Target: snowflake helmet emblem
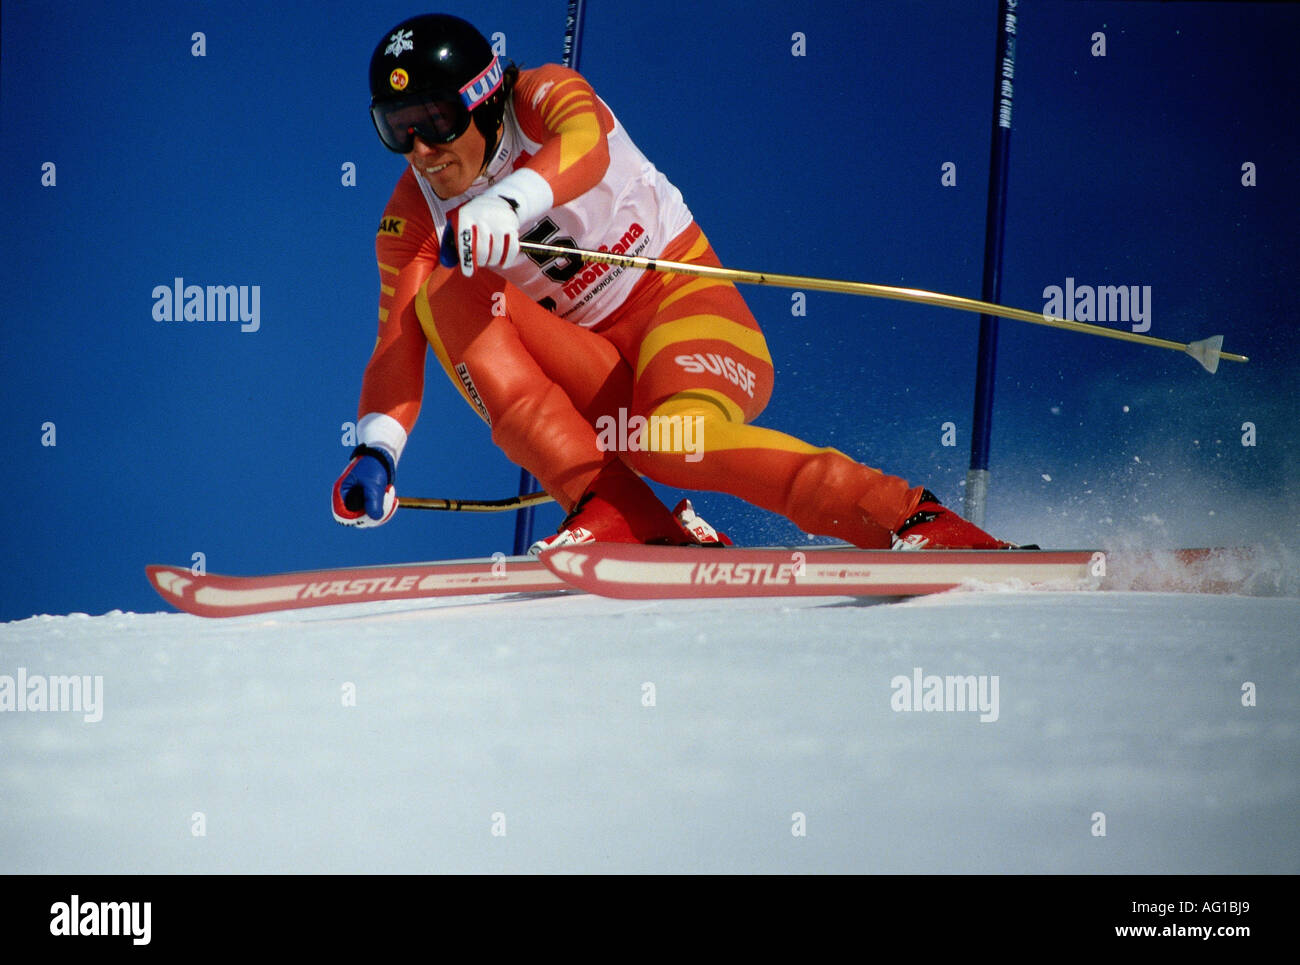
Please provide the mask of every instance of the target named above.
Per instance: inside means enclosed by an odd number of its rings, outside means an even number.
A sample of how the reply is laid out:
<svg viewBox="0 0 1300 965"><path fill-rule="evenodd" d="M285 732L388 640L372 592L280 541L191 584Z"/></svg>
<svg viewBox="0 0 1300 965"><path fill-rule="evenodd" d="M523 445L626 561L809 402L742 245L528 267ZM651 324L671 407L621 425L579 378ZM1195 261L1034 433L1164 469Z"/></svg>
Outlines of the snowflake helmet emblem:
<svg viewBox="0 0 1300 965"><path fill-rule="evenodd" d="M413 30L400 30L392 35L389 39L390 41L384 52L387 55L391 55L397 58L403 52L409 50L413 50Z"/></svg>

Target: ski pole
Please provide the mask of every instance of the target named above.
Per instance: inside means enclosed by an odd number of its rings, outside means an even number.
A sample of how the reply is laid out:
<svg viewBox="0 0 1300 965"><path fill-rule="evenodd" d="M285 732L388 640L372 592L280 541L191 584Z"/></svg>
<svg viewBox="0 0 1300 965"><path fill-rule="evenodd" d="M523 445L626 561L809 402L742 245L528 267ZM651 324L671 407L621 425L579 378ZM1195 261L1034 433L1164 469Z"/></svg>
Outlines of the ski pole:
<svg viewBox="0 0 1300 965"><path fill-rule="evenodd" d="M501 499L489 500L407 497L399 497L400 508L461 512L499 512L510 511L546 503L552 501L552 497L544 491L540 491Z"/></svg>
<svg viewBox="0 0 1300 965"><path fill-rule="evenodd" d="M1141 334L1064 319L969 298L925 290L859 282L742 270L678 262L532 242L521 242L520 247L524 252L568 258L577 257L585 261L646 270L711 278L732 282L835 292L914 302L961 310L1184 352L1190 355L1212 374L1216 371L1220 360L1247 362L1247 356L1220 351L1224 337L1218 335L1186 344Z"/></svg>

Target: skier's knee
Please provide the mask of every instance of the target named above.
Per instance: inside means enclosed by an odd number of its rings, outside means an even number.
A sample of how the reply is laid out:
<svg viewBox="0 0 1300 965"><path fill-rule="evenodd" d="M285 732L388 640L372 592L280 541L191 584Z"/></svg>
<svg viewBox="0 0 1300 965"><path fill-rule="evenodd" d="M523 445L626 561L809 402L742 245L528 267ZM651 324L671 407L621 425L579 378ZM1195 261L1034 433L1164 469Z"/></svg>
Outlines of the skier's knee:
<svg viewBox="0 0 1300 965"><path fill-rule="evenodd" d="M671 396L653 406L647 415L647 419L668 419L676 417L697 419L706 424L712 422L745 422L743 413L734 403L724 402L713 394L684 392Z"/></svg>
<svg viewBox="0 0 1300 965"><path fill-rule="evenodd" d="M519 388L500 411L492 414L491 424L493 442L513 457L514 450L528 451L530 447L546 450L545 439L559 420L560 410L568 400L557 387L549 384L539 384Z"/></svg>
<svg viewBox="0 0 1300 965"><path fill-rule="evenodd" d="M710 428L732 421L732 414L712 398L685 393L670 398L651 409L644 417L645 421L638 446L630 446L625 459L637 471L655 478L664 469L664 463L699 463L706 450Z"/></svg>

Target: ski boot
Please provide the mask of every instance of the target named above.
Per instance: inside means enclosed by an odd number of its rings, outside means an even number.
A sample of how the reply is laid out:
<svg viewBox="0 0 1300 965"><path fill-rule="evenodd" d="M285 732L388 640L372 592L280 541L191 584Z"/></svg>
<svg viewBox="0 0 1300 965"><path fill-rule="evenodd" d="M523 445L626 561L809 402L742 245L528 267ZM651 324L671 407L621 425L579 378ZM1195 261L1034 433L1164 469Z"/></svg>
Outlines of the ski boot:
<svg viewBox="0 0 1300 965"><path fill-rule="evenodd" d="M947 549L1017 549L1016 545L996 539L978 527L941 505L938 499L928 489L923 491L921 500L913 514L902 523L894 534L892 550Z"/></svg>
<svg viewBox="0 0 1300 965"><path fill-rule="evenodd" d="M554 535L534 542L528 552L535 558L548 549L596 541L669 545L729 545L730 541L696 514L689 499L683 499L672 512L661 503L647 484L620 460L613 460L597 477Z"/></svg>

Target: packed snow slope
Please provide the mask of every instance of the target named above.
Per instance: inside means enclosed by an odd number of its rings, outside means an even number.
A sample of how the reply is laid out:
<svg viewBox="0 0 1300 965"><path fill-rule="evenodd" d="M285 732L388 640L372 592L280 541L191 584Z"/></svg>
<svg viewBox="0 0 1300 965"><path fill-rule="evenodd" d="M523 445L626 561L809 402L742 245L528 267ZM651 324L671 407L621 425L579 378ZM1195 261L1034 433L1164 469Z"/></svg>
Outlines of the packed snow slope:
<svg viewBox="0 0 1300 965"><path fill-rule="evenodd" d="M45 616L0 625L0 685L11 697L0 719L0 872L870 872L1295 873L1300 870L1300 670L1296 640L1300 598L1112 592L963 591L903 602L864 603L847 600L624 602L579 595L395 603L219 621L167 613ZM58 710L16 709L20 671L29 697L60 674L103 678L97 706ZM971 703L962 710L947 678L970 678Z"/></svg>

